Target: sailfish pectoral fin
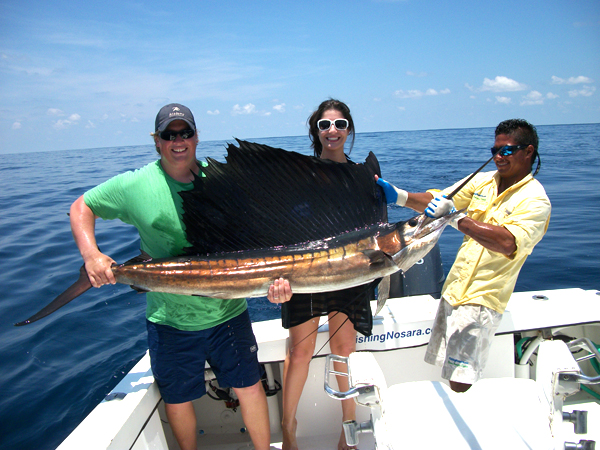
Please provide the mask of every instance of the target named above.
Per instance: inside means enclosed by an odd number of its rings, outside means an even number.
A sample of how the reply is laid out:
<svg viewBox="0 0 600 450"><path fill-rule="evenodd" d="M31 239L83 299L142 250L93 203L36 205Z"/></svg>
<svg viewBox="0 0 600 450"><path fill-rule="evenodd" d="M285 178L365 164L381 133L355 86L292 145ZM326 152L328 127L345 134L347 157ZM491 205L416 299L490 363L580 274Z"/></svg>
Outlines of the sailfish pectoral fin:
<svg viewBox="0 0 600 450"><path fill-rule="evenodd" d="M369 264L371 265L384 264L387 260L391 259L386 255L386 253L380 250L377 250L369 249L367 250L363 250L362 253L369 258Z"/></svg>
<svg viewBox="0 0 600 450"><path fill-rule="evenodd" d="M86 270L84 264L80 269L80 275L78 280L46 306L38 312L26 320L15 324L15 326L20 326L27 325L49 315L68 303L72 300L91 288L92 287Z"/></svg>
<svg viewBox="0 0 600 450"><path fill-rule="evenodd" d="M377 307L375 313L376 316L381 310L389 297L390 287L391 281L391 277L388 275L382 279L378 286L377 291Z"/></svg>
<svg viewBox="0 0 600 450"><path fill-rule="evenodd" d="M389 297L391 280L389 275L382 278L377 287L377 307L375 313L376 316L381 310ZM364 250L363 253L369 257L371 266L384 265L393 259L386 253L380 250Z"/></svg>

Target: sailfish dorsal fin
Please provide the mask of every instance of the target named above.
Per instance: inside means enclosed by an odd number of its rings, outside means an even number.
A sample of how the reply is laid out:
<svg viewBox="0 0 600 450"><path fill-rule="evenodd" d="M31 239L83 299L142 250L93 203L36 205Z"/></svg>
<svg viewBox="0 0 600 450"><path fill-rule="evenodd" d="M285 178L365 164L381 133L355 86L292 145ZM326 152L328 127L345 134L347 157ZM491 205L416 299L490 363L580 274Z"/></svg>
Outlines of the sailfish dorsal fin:
<svg viewBox="0 0 600 450"><path fill-rule="evenodd" d="M227 252L292 245L316 241L387 221L387 207L382 190L374 181L374 174L380 175L379 164L374 154L370 153L364 164L338 163L260 144L237 140L239 147L229 143L227 149L226 164L207 157L207 167L200 167L204 175L195 177L193 190L180 192L183 202L183 220L190 247L186 250L187 254L198 254Z"/></svg>

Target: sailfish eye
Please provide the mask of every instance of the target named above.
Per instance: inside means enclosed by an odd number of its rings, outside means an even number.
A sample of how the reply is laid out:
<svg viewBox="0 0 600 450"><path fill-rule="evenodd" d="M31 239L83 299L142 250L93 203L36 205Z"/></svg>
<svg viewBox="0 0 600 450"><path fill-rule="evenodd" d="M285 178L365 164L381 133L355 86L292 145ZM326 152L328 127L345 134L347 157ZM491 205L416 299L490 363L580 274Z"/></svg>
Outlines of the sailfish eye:
<svg viewBox="0 0 600 450"><path fill-rule="evenodd" d="M412 227L416 227L418 224L418 219L413 217L414 218L409 219L408 224Z"/></svg>

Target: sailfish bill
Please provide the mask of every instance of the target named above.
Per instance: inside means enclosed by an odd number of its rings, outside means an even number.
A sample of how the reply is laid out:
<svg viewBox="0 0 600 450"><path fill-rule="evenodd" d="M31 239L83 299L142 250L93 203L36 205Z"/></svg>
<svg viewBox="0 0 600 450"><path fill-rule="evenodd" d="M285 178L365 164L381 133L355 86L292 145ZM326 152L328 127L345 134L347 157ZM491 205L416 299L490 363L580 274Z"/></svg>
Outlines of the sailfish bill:
<svg viewBox="0 0 600 450"><path fill-rule="evenodd" d="M78 280L66 290L58 296L50 303L35 314L26 320L16 323L15 326L21 326L29 324L47 316L68 303L91 288L92 286L84 265L80 269L80 274Z"/></svg>
<svg viewBox="0 0 600 450"><path fill-rule="evenodd" d="M387 224L387 204L382 190L374 181L374 174L380 175L379 165L372 152L363 164L342 164L239 140L239 147L229 144L226 164L208 158L201 177L196 177L193 190L181 192L186 237L190 245L185 255L171 258L151 259L146 254L112 268L117 282L130 285L136 290L200 296L220 299L264 297L273 281L279 278L289 279L293 293L313 293L333 291L367 284L401 270L406 271L433 248L445 226L457 213L432 221L423 215L395 224ZM38 313L17 325L25 325L46 316L90 288L90 283L83 267L79 280ZM382 308L389 289L381 286L377 312ZM276 204L277 215L272 213Z"/></svg>

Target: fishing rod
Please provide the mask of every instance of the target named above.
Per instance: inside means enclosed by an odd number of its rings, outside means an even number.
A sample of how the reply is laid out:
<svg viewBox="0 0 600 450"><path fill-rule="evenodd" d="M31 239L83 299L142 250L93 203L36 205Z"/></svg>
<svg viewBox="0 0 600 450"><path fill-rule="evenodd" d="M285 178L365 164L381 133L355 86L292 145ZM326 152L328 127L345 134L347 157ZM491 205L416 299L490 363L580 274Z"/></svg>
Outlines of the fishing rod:
<svg viewBox="0 0 600 450"><path fill-rule="evenodd" d="M445 198L449 199L453 199L451 198L462 189L475 175L479 172L490 162L494 159L494 157L505 147L500 147L493 152L492 157L488 160L478 169L473 173L462 183L453 191ZM535 171L533 175L535 176L539 171L541 165L541 161L537 152L536 152L533 158L533 162L537 156L538 163Z"/></svg>
<svg viewBox="0 0 600 450"><path fill-rule="evenodd" d="M343 311L336 311L331 318L327 316L327 319L314 330L308 334L298 342L291 347L291 351L298 345L304 341L312 335L319 332L325 325L328 325L329 321L334 318ZM339 330L349 319L348 315L343 323L339 326L337 330L331 335L325 343L312 357L316 357L320 352L330 341L333 337ZM347 306L351 306L353 303L357 303L357 299L353 299ZM351 313L355 313L356 307L355 306Z"/></svg>
<svg viewBox="0 0 600 450"><path fill-rule="evenodd" d="M496 149L492 155L492 157L485 162L485 163L474 172L463 182L455 189L448 195L445 197L450 200L456 194L478 173L489 163L493 160L496 155L503 149L503 147L499 147L501 148Z"/></svg>
<svg viewBox="0 0 600 450"><path fill-rule="evenodd" d="M504 148L500 147L493 152L492 157L488 160L474 172L469 176L456 188L448 195L443 197L449 200L451 200L453 196L457 194L468 182L488 164L492 161L497 154ZM423 226L427 225L437 219L425 214L426 216L424 221Z"/></svg>
<svg viewBox="0 0 600 450"><path fill-rule="evenodd" d="M290 348L290 351L293 351L293 349L312 335L319 332L325 325L327 325L330 319L327 315L327 319L314 330L312 331L299 341ZM348 315L344 321L333 334L331 334L325 343L311 358L318 356L325 346L330 342L333 337L349 319ZM336 311L334 315L330 318L332 319L336 316L343 311ZM351 304L356 301L355 299ZM316 345L316 339L315 342Z"/></svg>

